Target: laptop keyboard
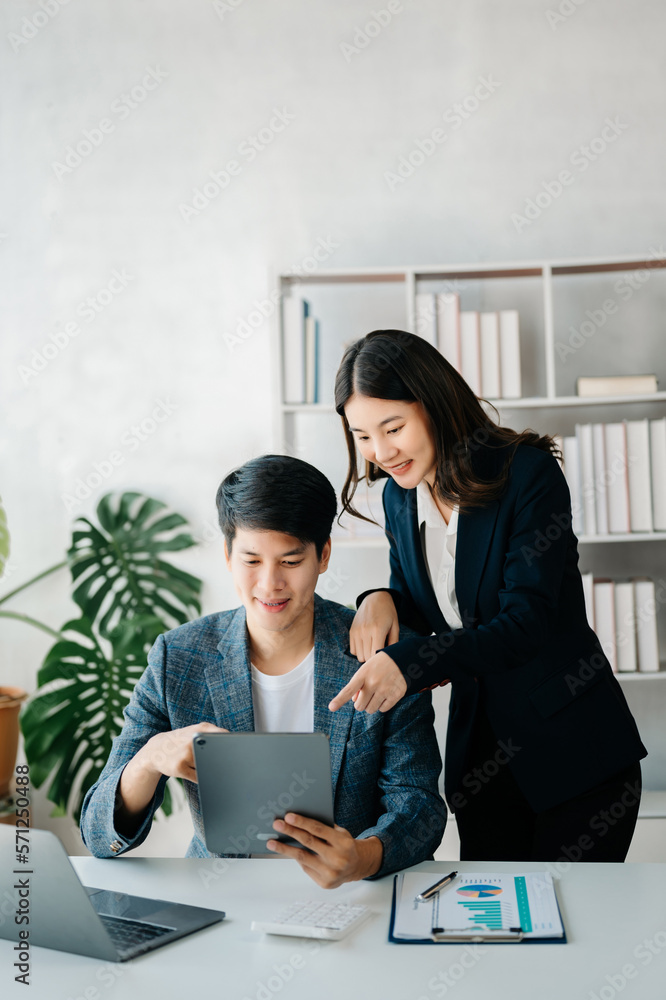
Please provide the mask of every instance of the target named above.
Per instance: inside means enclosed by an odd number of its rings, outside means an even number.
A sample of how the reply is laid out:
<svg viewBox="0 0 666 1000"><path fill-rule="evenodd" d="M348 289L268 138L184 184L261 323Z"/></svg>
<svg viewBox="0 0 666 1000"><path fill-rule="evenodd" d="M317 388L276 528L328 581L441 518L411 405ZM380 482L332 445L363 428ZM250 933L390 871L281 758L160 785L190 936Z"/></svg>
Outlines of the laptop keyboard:
<svg viewBox="0 0 666 1000"><path fill-rule="evenodd" d="M124 918L98 914L105 928L119 952L126 953L133 950L137 947L176 930L177 928Z"/></svg>

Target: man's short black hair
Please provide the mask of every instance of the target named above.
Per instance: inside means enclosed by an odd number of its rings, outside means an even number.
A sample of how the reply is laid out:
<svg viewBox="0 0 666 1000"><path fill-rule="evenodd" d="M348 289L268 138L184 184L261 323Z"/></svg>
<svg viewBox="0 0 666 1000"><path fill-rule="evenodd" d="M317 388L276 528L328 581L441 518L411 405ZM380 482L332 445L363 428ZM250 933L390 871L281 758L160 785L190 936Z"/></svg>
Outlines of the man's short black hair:
<svg viewBox="0 0 666 1000"><path fill-rule="evenodd" d="M323 547L330 535L337 508L336 494L329 480L317 469L305 461L285 455L264 455L247 462L227 475L218 488L216 499L219 523L230 553L237 529L276 531L293 536L303 543L314 542L317 554L321 559Z"/></svg>

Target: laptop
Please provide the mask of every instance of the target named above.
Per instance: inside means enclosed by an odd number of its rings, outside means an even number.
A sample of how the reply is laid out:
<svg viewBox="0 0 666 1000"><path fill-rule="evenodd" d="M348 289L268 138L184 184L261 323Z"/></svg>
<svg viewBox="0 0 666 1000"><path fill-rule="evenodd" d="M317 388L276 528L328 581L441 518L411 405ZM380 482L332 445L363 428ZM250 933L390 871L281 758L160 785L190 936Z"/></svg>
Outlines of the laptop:
<svg viewBox="0 0 666 1000"><path fill-rule="evenodd" d="M0 916L0 937L15 942L19 941L19 929L29 929L29 944L121 963L225 919L225 912L85 886L80 881L59 839L52 832L33 829L28 834L30 847L27 864L17 861L16 829L12 826L0 825L0 897L12 900L11 910L5 901ZM28 913L29 923L16 924L14 912Z"/></svg>
<svg viewBox="0 0 666 1000"><path fill-rule="evenodd" d="M211 854L278 857L266 848L266 842L273 838L302 848L300 843L273 830L273 821L292 811L333 827L334 819L329 737L323 733L198 733L192 737L206 847Z"/></svg>

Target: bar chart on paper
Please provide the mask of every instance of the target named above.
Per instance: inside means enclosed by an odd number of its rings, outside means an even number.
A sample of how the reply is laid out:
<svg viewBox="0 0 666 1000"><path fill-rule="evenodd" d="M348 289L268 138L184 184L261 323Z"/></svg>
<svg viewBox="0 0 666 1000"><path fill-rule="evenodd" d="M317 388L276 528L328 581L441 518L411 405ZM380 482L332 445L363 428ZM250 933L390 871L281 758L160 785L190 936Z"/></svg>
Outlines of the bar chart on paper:
<svg viewBox="0 0 666 1000"><path fill-rule="evenodd" d="M469 876L460 877L461 886L454 888L457 898L457 909L459 913L460 928L468 922L472 924L480 924L492 929L500 929L504 927L518 926L517 909L509 898L503 886L486 879L481 883L471 880Z"/></svg>
<svg viewBox="0 0 666 1000"><path fill-rule="evenodd" d="M464 873L457 876L451 884L425 902L418 902L415 897L433 882L431 874L409 873L396 877L396 906L393 935L402 940L428 939L433 927L462 929L481 926L497 931L520 927L525 937L546 938L562 938L564 933L551 874L546 871L521 875Z"/></svg>
<svg viewBox="0 0 666 1000"><path fill-rule="evenodd" d="M467 909L468 919L475 924L482 924L488 927L495 928L502 928L506 922L506 918L503 919L501 904L497 902L491 903L480 903L464 902L459 905Z"/></svg>

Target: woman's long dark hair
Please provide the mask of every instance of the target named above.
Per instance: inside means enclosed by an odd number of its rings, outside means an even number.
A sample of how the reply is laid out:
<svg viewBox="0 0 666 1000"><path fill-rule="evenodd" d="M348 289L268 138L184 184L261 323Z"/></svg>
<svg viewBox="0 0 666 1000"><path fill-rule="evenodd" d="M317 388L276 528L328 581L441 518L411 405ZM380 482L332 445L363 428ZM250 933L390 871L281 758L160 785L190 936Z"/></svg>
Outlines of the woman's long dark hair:
<svg viewBox="0 0 666 1000"><path fill-rule="evenodd" d="M353 394L380 399L420 403L430 424L436 451L435 491L441 500L462 510L484 506L501 495L505 488L510 462L516 447L524 443L562 457L552 437L528 429L522 432L499 426L486 413L473 391L462 377L435 347L419 336L399 330L378 330L368 334L348 347L342 359L335 379L335 406L342 419L349 457L349 469L341 495L343 510L359 518L368 520L353 507L353 498L359 483L358 460L354 438L343 409ZM482 480L474 469L473 454L479 446L502 448L513 445L499 477L490 482ZM371 482L389 475L374 464L366 461L365 480Z"/></svg>

